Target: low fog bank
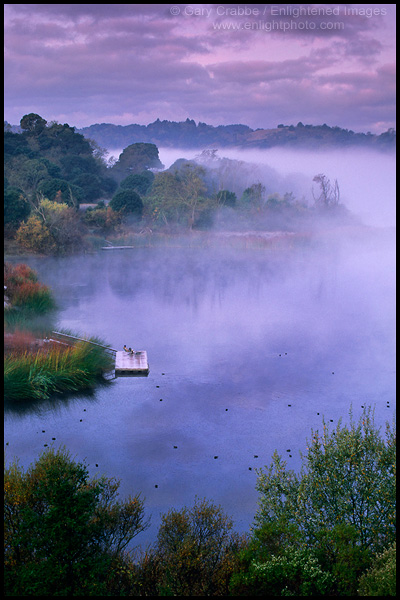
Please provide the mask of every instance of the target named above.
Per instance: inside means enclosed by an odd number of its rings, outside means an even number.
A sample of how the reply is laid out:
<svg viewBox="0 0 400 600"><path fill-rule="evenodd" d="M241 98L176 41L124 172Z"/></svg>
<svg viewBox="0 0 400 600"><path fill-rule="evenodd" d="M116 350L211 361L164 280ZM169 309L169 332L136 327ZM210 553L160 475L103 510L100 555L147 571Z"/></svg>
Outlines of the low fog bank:
<svg viewBox="0 0 400 600"><path fill-rule="evenodd" d="M304 202L310 207L314 202L313 193L318 194L317 186L313 181L314 175L323 174L333 183L337 179L340 190L340 202L365 226L390 227L395 225L396 212L395 205L395 155L381 153L370 150L354 148L316 151L292 150L277 148L262 150L258 149L248 150L239 148L231 149L223 149L217 150L215 163L224 158L239 162L230 173L227 180L220 182L239 196L247 186L260 182L266 187L266 195L277 193L283 195L293 193L295 201ZM198 160L203 150L159 148L160 159L167 169L179 159ZM109 150L110 155L117 159L122 150ZM212 168L212 161L206 164Z"/></svg>
<svg viewBox="0 0 400 600"><path fill-rule="evenodd" d="M337 179L340 189L342 203L366 225L383 227L395 225L396 213L395 203L396 193L396 156L367 150L353 148L328 151L324 150L318 152L278 149L260 150L224 150L224 156L267 166L275 170L282 179L281 185L288 186L284 191L276 190L281 193L292 191L300 199L303 195L309 204L313 202L312 190L313 184L312 179L316 174L323 173L332 181Z"/></svg>

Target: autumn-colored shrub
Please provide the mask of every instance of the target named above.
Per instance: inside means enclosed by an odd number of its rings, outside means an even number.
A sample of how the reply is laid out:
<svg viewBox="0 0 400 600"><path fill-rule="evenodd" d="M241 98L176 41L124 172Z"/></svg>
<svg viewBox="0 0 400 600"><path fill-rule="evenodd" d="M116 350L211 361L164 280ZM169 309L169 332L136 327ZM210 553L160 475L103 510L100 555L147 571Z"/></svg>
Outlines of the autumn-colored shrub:
<svg viewBox="0 0 400 600"><path fill-rule="evenodd" d="M32 251L44 253L52 253L56 251L56 244L54 238L47 227L37 215L31 215L26 222L22 223L16 233L16 241L25 248Z"/></svg>
<svg viewBox="0 0 400 600"><path fill-rule="evenodd" d="M11 306L21 308L38 313L42 313L54 307L54 301L50 289L45 285L38 282L38 277L35 271L25 264L18 264L14 266L5 262L4 273L4 284L6 287L6 294Z"/></svg>

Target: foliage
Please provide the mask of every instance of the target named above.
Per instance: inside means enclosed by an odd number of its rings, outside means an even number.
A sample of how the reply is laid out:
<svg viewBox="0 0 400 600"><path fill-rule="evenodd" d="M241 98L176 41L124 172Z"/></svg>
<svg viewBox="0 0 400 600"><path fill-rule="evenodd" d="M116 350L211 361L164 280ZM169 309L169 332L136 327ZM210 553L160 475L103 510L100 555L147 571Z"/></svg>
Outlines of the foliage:
<svg viewBox="0 0 400 600"><path fill-rule="evenodd" d="M41 133L44 129L47 123L48 122L37 114L33 113L29 113L31 114L24 115L20 121L20 125L22 130L29 133L37 135Z"/></svg>
<svg viewBox="0 0 400 600"><path fill-rule="evenodd" d="M218 192L217 197L217 203L220 205L226 206L235 207L237 199L236 194L233 192L228 191L230 190L222 190Z"/></svg>
<svg viewBox="0 0 400 600"><path fill-rule="evenodd" d="M37 192L51 201L56 201L64 203L77 208L81 202L85 201L85 194L82 188L63 179L54 177L52 178L44 179L37 185Z"/></svg>
<svg viewBox="0 0 400 600"><path fill-rule="evenodd" d="M14 345L10 351L6 352L4 363L4 396L11 401L26 401L48 398L55 394L92 389L100 382L107 382L103 375L113 369L114 363L113 359L106 348L106 344L97 338L91 337L86 340L77 342L71 345L54 341L42 343L39 349L33 349L26 346L19 348Z"/></svg>
<svg viewBox="0 0 400 600"><path fill-rule="evenodd" d="M261 596L317 596L329 595L328 592L332 589L333 577L330 573L322 569L312 552L304 547L294 547L287 546L280 554L272 554L262 560L252 559L247 570L243 575L236 573L232 576L230 584L231 595Z"/></svg>
<svg viewBox="0 0 400 600"><path fill-rule="evenodd" d="M15 461L5 468L4 488L5 492L5 595L76 596L97 595L108 595L107 579L113 566L135 535L146 528L143 503L139 494L122 502L117 499L119 482L103 477L90 479L87 466L73 460L65 449L48 449L24 472Z"/></svg>
<svg viewBox="0 0 400 600"><path fill-rule="evenodd" d="M9 187L4 190L4 223L6 227L17 228L21 222L29 216L31 208L21 192L18 188Z"/></svg>
<svg viewBox="0 0 400 600"><path fill-rule="evenodd" d="M287 539L291 531L295 531L297 540L313 550L322 567L329 570L336 577L338 590L355 594L358 576L369 564L373 555L393 542L395 535L396 488L395 483L395 430L387 424L385 441L374 424L373 414L370 408L364 408L358 423L354 422L350 411L350 425L344 426L339 423L335 431L330 432L324 420L322 434L313 431L300 475L286 469L286 463L275 451L270 467L258 473L257 489L259 493L259 508L254 523L260 532L267 531L261 543L271 543L271 538L278 530Z"/></svg>
<svg viewBox="0 0 400 600"><path fill-rule="evenodd" d="M29 217L27 221L21 224L16 234L16 240L25 248L33 251L47 254L48 253L54 253L56 250L56 244L54 239L49 230L38 215L34 214Z"/></svg>
<svg viewBox="0 0 400 600"><path fill-rule="evenodd" d="M196 595L225 595L228 590L229 579L235 568L237 550L245 545L244 539L231 531L233 524L230 518L226 516L220 506L215 505L205 499L201 500L196 499L194 506L190 509L185 507L179 511L172 509L163 515L159 531L154 555L150 560L147 554L141 569L149 568L149 560L157 576L158 595Z"/></svg>
<svg viewBox="0 0 400 600"><path fill-rule="evenodd" d="M215 203L204 196L205 186L203 179L205 172L203 167L186 162L179 169L164 171L156 174L152 187L146 201L146 210L151 222L163 224L168 227L172 225L192 228L200 218L202 213Z"/></svg>
<svg viewBox="0 0 400 600"><path fill-rule="evenodd" d="M134 173L129 175L121 181L120 185L121 189L132 189L138 193L141 197L146 195L149 191L154 180L154 172L146 170L140 173Z"/></svg>
<svg viewBox="0 0 400 600"><path fill-rule="evenodd" d="M265 186L260 183L255 183L249 187L244 190L241 200L241 207L247 209L251 208L256 209L261 207L264 203L265 191L266 191Z"/></svg>
<svg viewBox="0 0 400 600"><path fill-rule="evenodd" d="M111 170L113 176L119 181L126 178L130 174L137 174L152 168L164 168L160 160L157 145L150 143L134 143L126 147L120 155L118 160L113 166Z"/></svg>
<svg viewBox="0 0 400 600"><path fill-rule="evenodd" d="M395 542L375 558L371 567L367 572L362 575L359 582L358 593L359 596L377 596L381 597L392 596L396 596L396 542Z"/></svg>
<svg viewBox="0 0 400 600"><path fill-rule="evenodd" d="M75 206L80 202L96 200L104 194L111 194L115 191L117 184L109 175L106 162L98 148L67 124L62 125L55 122L49 124L37 114L32 113L21 118L22 133L16 134L5 131L5 172L10 185L21 190L26 198L32 202L36 202L36 194L40 192L53 200L60 189L62 194L62 201Z"/></svg>
<svg viewBox="0 0 400 600"><path fill-rule="evenodd" d="M84 200L87 202L92 202L96 200L101 197L102 191L102 181L96 174L84 172L79 175L72 180L73 184L77 186L83 190L84 196Z"/></svg>
<svg viewBox="0 0 400 600"><path fill-rule="evenodd" d="M131 214L135 216L139 219L142 217L143 207L143 203L141 198L134 190L130 189L126 189L115 194L109 204L110 208L115 211L120 211L126 214Z"/></svg>
<svg viewBox="0 0 400 600"><path fill-rule="evenodd" d="M79 248L82 242L82 230L79 218L75 210L64 203L50 200L42 198L34 208L32 213L26 223L22 223L16 234L16 239L23 247L37 252L48 253L62 253Z"/></svg>
<svg viewBox="0 0 400 600"><path fill-rule="evenodd" d="M117 231L121 222L121 213L114 210L109 206L98 206L93 208L89 207L86 211L83 220L88 227L95 228L105 233Z"/></svg>

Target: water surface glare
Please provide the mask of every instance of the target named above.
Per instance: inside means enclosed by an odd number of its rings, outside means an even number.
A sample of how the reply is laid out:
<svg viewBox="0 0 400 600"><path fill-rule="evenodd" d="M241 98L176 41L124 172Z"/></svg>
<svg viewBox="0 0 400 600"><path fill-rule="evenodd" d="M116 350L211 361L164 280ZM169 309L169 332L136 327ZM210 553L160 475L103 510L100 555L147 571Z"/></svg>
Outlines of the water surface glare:
<svg viewBox="0 0 400 600"><path fill-rule="evenodd" d="M25 467L44 450L44 444L67 447L75 458L87 461L91 475L103 474L121 479L120 496L141 492L153 526L134 540L141 545L154 541L162 512L193 504L196 495L221 505L234 520L236 530L248 531L257 508L256 468L268 465L276 448L292 468L299 469L311 428L322 429L322 416L335 428L340 417L347 422L351 403L356 419L365 404L374 405L378 425L392 419L395 406L395 302L394 231L367 229L359 235L329 236L286 250L216 248L143 248L64 258L30 258L25 261L38 271L40 279L52 287L58 303L57 326L100 337L116 349L125 345L148 352L150 371L149 377L122 377L88 395L43 403L18 411L5 407L5 439L8 459L17 456Z"/></svg>

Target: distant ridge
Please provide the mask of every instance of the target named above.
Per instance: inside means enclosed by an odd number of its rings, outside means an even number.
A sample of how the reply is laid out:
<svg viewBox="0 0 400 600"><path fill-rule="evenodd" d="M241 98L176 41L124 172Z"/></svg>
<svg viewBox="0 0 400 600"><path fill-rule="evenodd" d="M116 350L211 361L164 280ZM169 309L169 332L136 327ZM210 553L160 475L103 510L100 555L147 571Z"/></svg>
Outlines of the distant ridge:
<svg viewBox="0 0 400 600"><path fill-rule="evenodd" d="M267 148L278 146L315 149L339 147L361 146L383 150L391 150L395 148L396 133L394 129L390 129L386 132L379 135L369 133L356 133L351 130L341 128L337 126L331 127L325 124L316 126L312 125L304 125L300 121L296 126L280 124L275 128L254 130L244 124L238 124L214 126L200 122L196 124L194 120L189 119L179 122L158 119L152 123L145 125L133 124L124 126L105 123L96 124L76 130L83 135L96 141L100 146L108 148L124 148L133 143L142 142L153 143L159 146L182 148L202 148L210 146L222 147Z"/></svg>
<svg viewBox="0 0 400 600"><path fill-rule="evenodd" d="M123 126L108 123L94 124L80 129L74 128L77 132L95 141L102 147L112 149L125 148L131 144L140 142L153 143L158 146L184 149L214 147L266 148L277 147L312 149L342 148L355 146L388 151L395 150L396 132L392 127L382 134L359 133L336 126L320 125L304 125L300 122L295 125L278 124L276 128L264 129L251 129L248 125L237 124L213 126L187 118L185 121L178 122L158 119L147 125L132 124ZM5 121L5 129L14 133L21 133L20 125L11 125Z"/></svg>

